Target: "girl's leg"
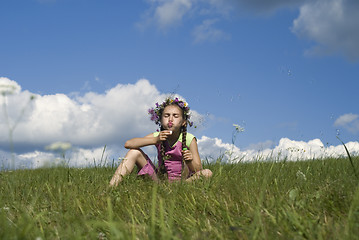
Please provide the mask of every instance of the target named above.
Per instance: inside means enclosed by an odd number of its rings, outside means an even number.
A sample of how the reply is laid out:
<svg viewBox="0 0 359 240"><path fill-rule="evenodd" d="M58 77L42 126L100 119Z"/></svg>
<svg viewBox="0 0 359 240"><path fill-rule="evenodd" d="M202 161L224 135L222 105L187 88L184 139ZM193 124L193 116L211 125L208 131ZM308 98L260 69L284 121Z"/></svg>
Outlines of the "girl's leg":
<svg viewBox="0 0 359 240"><path fill-rule="evenodd" d="M147 164L147 159L146 161L145 155L142 150L138 149L130 149L127 153L125 157L115 172L110 182L110 186L117 186L122 180L123 176L127 175L131 173L135 165L135 163L140 170L143 167Z"/></svg>

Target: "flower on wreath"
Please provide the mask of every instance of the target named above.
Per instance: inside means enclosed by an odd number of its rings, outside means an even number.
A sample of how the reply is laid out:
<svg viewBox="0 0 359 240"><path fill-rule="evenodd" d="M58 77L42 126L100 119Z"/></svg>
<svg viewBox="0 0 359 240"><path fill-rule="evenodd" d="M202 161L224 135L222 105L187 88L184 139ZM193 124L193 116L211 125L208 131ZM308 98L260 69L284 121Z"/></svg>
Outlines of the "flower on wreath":
<svg viewBox="0 0 359 240"><path fill-rule="evenodd" d="M184 101L176 97L174 99L170 97L167 97L164 102L160 104L157 101L156 105L155 103L156 107L148 109L148 114L150 115L150 119L156 123L158 125L160 125L161 120L160 116L161 116L163 111L166 106L175 104L181 108L184 114L185 120L187 120L190 127L191 126L192 127L193 126L193 122L189 121L190 117L190 108L189 108L187 103Z"/></svg>

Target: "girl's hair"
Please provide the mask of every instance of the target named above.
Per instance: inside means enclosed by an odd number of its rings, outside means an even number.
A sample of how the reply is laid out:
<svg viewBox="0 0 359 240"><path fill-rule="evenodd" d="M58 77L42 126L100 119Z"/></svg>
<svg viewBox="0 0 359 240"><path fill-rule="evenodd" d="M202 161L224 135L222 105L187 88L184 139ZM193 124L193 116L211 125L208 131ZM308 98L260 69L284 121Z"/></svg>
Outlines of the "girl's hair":
<svg viewBox="0 0 359 240"><path fill-rule="evenodd" d="M188 149L186 143L187 128L187 124L185 125L181 128L182 136L182 149L183 151ZM182 171L186 170L185 169L185 161L182 153ZM186 177L185 175L184 177Z"/></svg>
<svg viewBox="0 0 359 240"><path fill-rule="evenodd" d="M181 127L182 139L182 150L187 150L186 140L187 130L187 124L191 125L192 127L193 123L189 121L190 117L189 110L190 110L186 102L177 98L173 99L172 98L168 98L161 104L156 103L156 108L152 108L148 111L151 116L151 120L155 121L157 123L156 124L160 125L160 131L164 130L162 126L161 125L161 119L163 111L167 106L171 105L175 105L179 107L182 111L182 116L186 123L185 125ZM165 174L166 172L165 165L164 167L164 162L166 159L164 142L162 142L160 148L160 152L162 159L162 163L159 167L160 173ZM184 168L184 162L183 153L182 156L182 171Z"/></svg>
<svg viewBox="0 0 359 240"><path fill-rule="evenodd" d="M154 108L150 108L148 111L149 114L152 121L154 121L157 125L161 126L161 118L164 108L169 105L177 105L183 112L183 117L191 127L193 124L193 122L189 121L190 117L190 109L185 101L178 99L177 97L175 98L174 99L170 97L169 97L165 99L165 100L162 104L156 103L156 107Z"/></svg>

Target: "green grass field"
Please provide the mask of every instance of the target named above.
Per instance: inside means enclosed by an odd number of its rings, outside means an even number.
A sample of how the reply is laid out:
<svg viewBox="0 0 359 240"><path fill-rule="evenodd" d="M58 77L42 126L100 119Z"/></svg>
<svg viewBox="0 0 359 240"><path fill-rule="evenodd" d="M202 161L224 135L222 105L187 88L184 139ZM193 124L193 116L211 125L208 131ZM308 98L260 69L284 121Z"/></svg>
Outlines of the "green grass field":
<svg viewBox="0 0 359 240"><path fill-rule="evenodd" d="M199 180L193 183L173 183L163 182L158 184L146 179L138 179L133 173L116 189L108 189L108 183L115 169L108 167L79 169L63 167L30 170L4 171L0 172L0 239L161 239L359 239L359 182L348 159L326 159L320 160L289 162L261 162L230 164L211 164L204 166L213 170L213 177L209 180ZM359 157L354 157L353 161L355 168L359 170Z"/></svg>

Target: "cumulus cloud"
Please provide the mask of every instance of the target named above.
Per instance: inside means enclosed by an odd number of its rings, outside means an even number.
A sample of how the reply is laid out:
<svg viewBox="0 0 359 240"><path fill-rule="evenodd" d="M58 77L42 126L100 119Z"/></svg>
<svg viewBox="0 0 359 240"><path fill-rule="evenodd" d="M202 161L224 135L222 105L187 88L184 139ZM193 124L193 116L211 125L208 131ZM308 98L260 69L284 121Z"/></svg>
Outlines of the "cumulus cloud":
<svg viewBox="0 0 359 240"><path fill-rule="evenodd" d="M159 92L155 86L145 79L141 79L136 84L119 84L103 93L89 92L83 95L70 97L64 94L44 95L37 95L25 90L10 95L0 96L0 105L5 105L8 110L9 120L18 119L19 123L13 133L13 140L15 147L15 155L9 154L9 127L4 118L3 114L0 114L0 168L6 168L11 167L14 156L16 167L34 167L51 166L65 163L75 167L83 167L118 162L118 158L125 157L126 150L122 147L125 140L135 136L144 136L157 128L149 119L147 111L155 102L161 102L167 95ZM197 140L201 159L206 159L211 162L220 158L224 161L234 162L272 159L279 160L301 160L317 158L346 156L343 146L325 146L318 138L308 142L298 141L282 138L277 146L271 141L253 145L243 151L233 144L224 142L220 139L203 136ZM359 132L359 115L350 113L341 116L335 121L335 125L344 127L355 132ZM359 142L350 142L345 144L352 155L359 155ZM196 111L192 111L192 120L200 123L204 117ZM153 160L157 153L154 148L147 147L145 151ZM14 81L2 78L2 82L11 83L19 89L22 87Z"/></svg>
<svg viewBox="0 0 359 240"><path fill-rule="evenodd" d="M211 162L215 161L219 158L223 158L224 161L230 161L236 158L236 159L241 157L242 155L239 148L232 144L226 143L224 143L221 139L215 138L211 138L204 136L202 136L198 141L198 149L202 159L207 159Z"/></svg>
<svg viewBox="0 0 359 240"><path fill-rule="evenodd" d="M359 2L355 0L317 0L315 1L308 1L300 7L300 13L298 18L294 20L292 31L300 37L315 41L317 45L306 52L309 54L323 55L334 54L341 54L352 60L359 60L359 45L357 44L359 41L359 17L358 12L359 6Z"/></svg>
<svg viewBox="0 0 359 240"><path fill-rule="evenodd" d="M175 26L181 25L182 22L185 15L187 15L191 9L193 0L174 0L168 1L156 0L152 0L147 2L152 6L142 15L142 20L136 24L140 29L144 29L150 26L154 26L158 27L162 31L166 31L171 28Z"/></svg>
<svg viewBox="0 0 359 240"><path fill-rule="evenodd" d="M171 1L162 1L162 3L156 8L154 13L154 17L156 21L161 28L168 28L169 26L178 24L182 21L183 17L191 8L192 4L190 0L175 0Z"/></svg>
<svg viewBox="0 0 359 240"><path fill-rule="evenodd" d="M287 138L282 138L277 146L259 149L257 148L251 148L242 151L239 148L228 143L223 143L222 140L215 138L210 138L204 136L198 140L199 151L202 159L208 159L213 161L219 158L226 162L245 162L261 160L263 161L270 160L288 160L292 161L303 160L318 159L332 157L336 158L339 157L346 157L346 151L342 145L332 146L325 146L320 139L314 139L307 142L291 140ZM351 155L355 156L359 155L359 142L349 142L345 144Z"/></svg>
<svg viewBox="0 0 359 240"><path fill-rule="evenodd" d="M64 155L71 166L88 166L100 161L100 159L109 161L125 155L123 147L124 141L135 136L144 136L158 128L150 121L147 111L154 103L163 101L168 95L159 92L155 86L145 79L140 80L134 84L119 84L103 93L89 92L81 96L72 94L68 95L63 94L43 95L34 94L27 91L21 91L21 86L13 80L2 78L0 83L7 86L9 85L16 86L17 92L11 95L0 96L0 105L5 105L8 113L6 117L0 113L0 166L10 168L13 156L9 151L9 131L12 130L13 134L12 140L15 147L15 163L17 167L37 167L64 164ZM204 117L195 110L191 110L192 120L196 125ZM105 157L102 157L104 146L107 146ZM152 156L156 153L149 149L148 154ZM2 89L8 93L9 88ZM15 129L14 122L18 122Z"/></svg>
<svg viewBox="0 0 359 240"><path fill-rule="evenodd" d="M192 34L194 38L194 42L197 43L208 41L215 42L224 39L230 39L230 35L219 29L214 27L214 24L219 20L217 19L207 19L203 21L201 25L196 26L193 31Z"/></svg>
<svg viewBox="0 0 359 240"><path fill-rule="evenodd" d="M229 38L229 34L220 29L214 27L214 24L221 20L216 16L227 16L232 9L232 2L227 0L212 0L208 1L200 0L172 0L170 1L154 0L150 1L151 5L150 9L143 16L142 21L137 25L143 28L153 25L164 31L174 27L179 26L188 19L194 19L196 16L202 19L201 23L194 26L192 33L195 43L206 41L216 41Z"/></svg>
<svg viewBox="0 0 359 240"><path fill-rule="evenodd" d="M100 93L89 92L84 95L70 97L64 94L44 95L36 95L35 99L25 108L27 102L34 94L27 91L22 91L15 95L9 96L6 103L10 120L19 119L19 113L24 112L19 123L13 133L13 141L16 146L20 146L27 149L31 148L43 151L44 147L56 142L67 142L78 147L93 148L106 145L119 145L123 146L124 141L132 137L146 135L151 129L155 131L156 127L150 120L146 110L156 102L162 101L167 95L159 92L155 86L145 79L141 79L136 84L119 84L104 93ZM8 132L9 130L3 115L4 114L0 114L0 148L7 149L9 144ZM192 110L194 122L201 119L201 115ZM3 104L5 100L1 97L0 104ZM17 152L22 150L16 148Z"/></svg>
<svg viewBox="0 0 359 240"><path fill-rule="evenodd" d="M81 148L74 148L66 152L60 153L49 152L41 151L35 151L16 155L15 162L15 168L29 168L50 167L62 165L73 167L84 167L103 166L107 166L111 164L115 159L109 157L110 155L112 156L116 155L114 148L110 149L107 149L103 147L96 148L87 149ZM11 161L3 159L2 164L3 168L7 169L11 167L10 162Z"/></svg>
<svg viewBox="0 0 359 240"><path fill-rule="evenodd" d="M171 0L167 1L159 0L148 1L150 7L143 16L142 21L137 25L143 28L153 25L164 31L174 27L179 26L187 20L190 19L192 20L197 18L201 19L201 23L195 25L192 31L192 34L196 43L208 40L211 41L217 41L223 39L229 39L229 34L218 28L214 28L214 23L222 20L226 20L230 19L232 14L236 14L240 11L245 10L249 10L253 12L265 13L274 11L281 8L295 6L304 1L302 0L290 0L292 1L278 0L273 1L257 0L254 1L250 0Z"/></svg>
<svg viewBox="0 0 359 240"><path fill-rule="evenodd" d="M357 114L348 113L341 116L335 121L334 125L338 127L343 127L353 134L359 133L359 115Z"/></svg>
<svg viewBox="0 0 359 240"><path fill-rule="evenodd" d="M283 161L281 160L295 161L317 159L321 159L330 157L334 158L347 157L346 151L343 145L331 146L326 146L318 139L314 139L307 142L291 140L287 138L282 138L277 145L266 148L250 148L243 151L233 144L223 142L221 139L202 136L198 141L198 148L202 161L212 163L217 161L234 163L241 162L266 161ZM111 146L107 147L88 148L72 148L65 152L65 154L41 151L34 151L15 155L15 168L33 168L62 165L67 165L72 167L117 166L126 154L126 149L116 146ZM0 163L1 169L7 169L11 166L11 154L0 150ZM351 156L359 156L359 142L349 142L345 144ZM156 151L154 147L149 146L143 149L150 158L156 162ZM266 145L261 144L261 147Z"/></svg>
<svg viewBox="0 0 359 240"><path fill-rule="evenodd" d="M275 147L275 142L270 140L267 140L267 141L251 144L246 148L249 149L257 151L261 151L265 149L270 149Z"/></svg>
<svg viewBox="0 0 359 240"><path fill-rule="evenodd" d="M159 0L147 1L152 5L146 13L139 25L146 28L150 25L155 26L162 30L167 30L173 27L179 26L189 19L194 25L191 31L195 43L206 41L216 41L230 38L230 34L219 28L214 27L215 22L230 20L232 16L241 12L249 12L250 14L261 15L275 12L281 9L299 8L299 16L293 21L292 32L301 38L308 39L317 45L304 52L309 55L325 55L340 54L351 60L355 61L359 59L359 30L359 15L357 14L359 7L359 1L355 0L315 0L311 1L307 0L274 0L272 1L262 0L171 0L167 1Z"/></svg>

